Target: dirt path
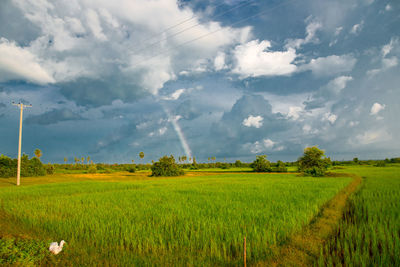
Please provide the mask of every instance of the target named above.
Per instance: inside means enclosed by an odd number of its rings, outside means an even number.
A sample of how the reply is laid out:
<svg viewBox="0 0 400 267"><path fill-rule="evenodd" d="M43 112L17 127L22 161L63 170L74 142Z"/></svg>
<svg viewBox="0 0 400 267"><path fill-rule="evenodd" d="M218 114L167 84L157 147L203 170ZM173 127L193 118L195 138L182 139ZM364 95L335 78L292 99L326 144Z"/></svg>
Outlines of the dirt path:
<svg viewBox="0 0 400 267"><path fill-rule="evenodd" d="M286 245L278 249L278 252L272 260L255 264L255 266L313 266L313 264L320 253L320 249L324 243L334 231L342 215L347 200L350 195L358 189L362 181L360 176L353 174L341 174L341 176L353 177L353 181L343 189L332 199L323 206L320 213L315 217L311 223L304 228L301 232L291 236Z"/></svg>

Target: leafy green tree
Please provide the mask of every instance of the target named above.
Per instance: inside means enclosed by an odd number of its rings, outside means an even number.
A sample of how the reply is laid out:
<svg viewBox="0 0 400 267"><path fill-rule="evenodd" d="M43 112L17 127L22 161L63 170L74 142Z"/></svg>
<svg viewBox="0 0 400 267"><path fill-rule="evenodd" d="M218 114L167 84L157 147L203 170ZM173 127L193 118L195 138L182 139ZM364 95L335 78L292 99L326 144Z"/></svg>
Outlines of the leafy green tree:
<svg viewBox="0 0 400 267"><path fill-rule="evenodd" d="M34 153L36 157L40 160L40 159L42 155L42 151L39 149L35 149Z"/></svg>
<svg viewBox="0 0 400 267"><path fill-rule="evenodd" d="M154 163L151 167L152 175L150 176L177 176L182 175L185 173L183 171L175 161L175 158L171 155L170 157L166 156L163 157L159 159L159 161Z"/></svg>
<svg viewBox="0 0 400 267"><path fill-rule="evenodd" d="M260 156L256 156L256 160L249 166L256 172L271 172L272 170L270 162L267 160L267 156L265 155L258 155Z"/></svg>
<svg viewBox="0 0 400 267"><path fill-rule="evenodd" d="M324 151L315 146L311 147L304 148L304 152L303 156L298 159L298 170L306 175L308 175L316 177L324 176L327 169L331 164L331 160L325 156L325 155Z"/></svg>
<svg viewBox="0 0 400 267"><path fill-rule="evenodd" d="M241 167L242 166L242 162L240 160L236 160L234 164L236 168L237 167Z"/></svg>

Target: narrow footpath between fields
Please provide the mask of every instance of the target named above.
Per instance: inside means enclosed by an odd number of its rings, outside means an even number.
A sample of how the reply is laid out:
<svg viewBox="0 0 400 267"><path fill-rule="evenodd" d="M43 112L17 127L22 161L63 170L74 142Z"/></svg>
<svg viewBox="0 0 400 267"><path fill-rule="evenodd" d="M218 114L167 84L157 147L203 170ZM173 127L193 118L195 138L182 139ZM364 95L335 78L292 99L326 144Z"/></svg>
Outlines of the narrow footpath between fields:
<svg viewBox="0 0 400 267"><path fill-rule="evenodd" d="M320 250L325 242L334 232L342 216L348 197L359 189L362 181L361 176L354 174L346 174L344 173L339 176L353 177L353 181L343 189L332 199L322 206L320 213L306 226L298 233L290 237L286 245L277 248L277 254L269 261L256 263L255 266L312 266L320 254Z"/></svg>

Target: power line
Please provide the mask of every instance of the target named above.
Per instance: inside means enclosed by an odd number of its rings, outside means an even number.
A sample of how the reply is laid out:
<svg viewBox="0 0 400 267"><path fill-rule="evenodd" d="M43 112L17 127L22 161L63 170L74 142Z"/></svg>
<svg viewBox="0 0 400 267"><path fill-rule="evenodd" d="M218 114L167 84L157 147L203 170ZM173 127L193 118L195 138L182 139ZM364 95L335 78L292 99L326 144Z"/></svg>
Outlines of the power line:
<svg viewBox="0 0 400 267"><path fill-rule="evenodd" d="M223 30L225 28L221 28L203 35L180 44L176 46L174 46L160 53L153 56L151 56L143 60L136 63L136 64L132 66L130 67L134 67L137 66L146 61L154 58L160 55L166 54L167 53L175 49L186 45L211 35ZM283 3L277 5L269 9L265 10L243 19L227 25L231 27L249 20L251 19L267 13L281 7L293 2L298 1L296 0L290 0Z"/></svg>
<svg viewBox="0 0 400 267"><path fill-rule="evenodd" d="M200 25L202 25L202 23L198 23L196 24L191 26L183 29L158 41L150 44L147 46L135 51L131 52L131 54L136 54L156 45L171 38L181 34ZM211 17L211 19L215 19L222 16L227 14L235 10L246 6L252 3L253 1L254 0L249 0L232 8L224 12ZM188 19L170 27L165 30L158 35L161 35L165 33L169 30L185 23L186 22L190 21L197 17L195 14L192 18ZM154 35L153 37L147 39L143 42L153 39ZM224 5L222 4L218 6L217 7Z"/></svg>

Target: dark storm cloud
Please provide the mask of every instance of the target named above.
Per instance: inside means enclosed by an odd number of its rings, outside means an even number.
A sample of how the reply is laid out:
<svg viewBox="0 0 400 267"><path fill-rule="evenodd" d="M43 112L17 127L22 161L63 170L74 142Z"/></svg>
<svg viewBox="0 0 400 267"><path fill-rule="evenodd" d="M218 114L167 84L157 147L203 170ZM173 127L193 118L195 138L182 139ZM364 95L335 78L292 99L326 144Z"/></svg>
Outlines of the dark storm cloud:
<svg viewBox="0 0 400 267"><path fill-rule="evenodd" d="M105 105L109 105L115 100L123 100L126 102L134 102L148 94L143 90L140 89L137 85L126 83L116 77L110 77L107 79L100 79L79 78L74 81L59 84L60 92L68 99L76 102L77 104L82 106L97 107Z"/></svg>
<svg viewBox="0 0 400 267"><path fill-rule="evenodd" d="M1 0L0 17L0 36L9 40L14 40L21 45L24 46L28 45L30 42L37 38L40 33L40 28L29 22L29 20L25 18L23 13L13 4L11 0Z"/></svg>
<svg viewBox="0 0 400 267"><path fill-rule="evenodd" d="M53 124L64 121L73 120L85 120L85 118L74 112L69 109L63 108L65 109L55 109L45 113L38 115L31 116L25 119L26 124L31 124L48 125Z"/></svg>
<svg viewBox="0 0 400 267"><path fill-rule="evenodd" d="M49 161L62 161L60 146L68 157L90 154L96 161L113 162L129 162L137 157L138 152L144 151L148 162L166 154L183 155L182 145L171 120L176 119L194 155L201 161L213 156L252 161L256 154L267 154L270 159L295 160L306 146L317 145L335 158L366 158L385 153L384 157L397 156L400 145L396 134L400 131L398 116L400 112L399 68L400 50L398 31L400 23L399 6L391 2L391 10L386 10L387 1L354 0L296 1L282 4L278 1L180 1L180 9L175 10L176 0L162 1L175 11L164 16L165 11L157 8L146 9L149 0L129 9L126 5L129 1L98 2L84 1L17 1L3 0L0 11L0 68L7 71L18 62L14 76L0 77L0 125L8 125L0 130L4 153L15 153L15 146L9 144L18 128L18 110L9 103L21 99L34 106L26 112L25 144L32 152L35 147L41 147ZM143 40L160 32L173 21L180 22L192 8L204 30L194 29L181 36L176 36L150 49ZM264 75L265 66L278 69L283 66L278 56L287 53L290 42L296 45L293 71L284 76ZM257 45L248 47L254 57L244 55L242 63L247 75L235 72L238 62L235 52L238 46L245 46L253 41L257 44L266 41L272 45L260 52ZM174 46L215 30L211 22L221 22L223 35L214 34L175 50ZM56 81L50 85L33 85L31 80L43 81L43 71ZM214 15L246 2L250 5L217 18ZM229 28L230 24L257 14L260 10L266 13ZM142 64L137 63L170 48L170 53L162 54ZM142 20L134 12L151 14L158 19L148 20L148 15ZM239 26L250 26L248 32L236 31ZM139 44L144 47L143 53L135 54ZM27 66L36 67L37 78L32 80L33 69ZM380 107L379 111L370 111L374 105ZM14 81L18 76L26 81Z"/></svg>
<svg viewBox="0 0 400 267"><path fill-rule="evenodd" d="M245 95L237 101L229 112L225 112L220 121L214 124L211 129L210 140L214 140L213 146L214 144L218 155L226 154L233 155L239 155L244 152L242 146L247 143L253 143L266 138L274 138L276 134L287 130L291 127L288 121L281 113L272 113L272 108L269 102L261 96L257 95ZM246 120L252 117L262 117L258 124L252 125L248 123L246 127Z"/></svg>

